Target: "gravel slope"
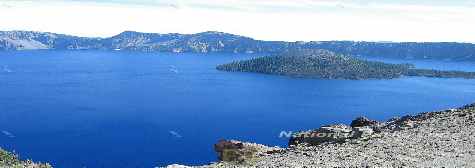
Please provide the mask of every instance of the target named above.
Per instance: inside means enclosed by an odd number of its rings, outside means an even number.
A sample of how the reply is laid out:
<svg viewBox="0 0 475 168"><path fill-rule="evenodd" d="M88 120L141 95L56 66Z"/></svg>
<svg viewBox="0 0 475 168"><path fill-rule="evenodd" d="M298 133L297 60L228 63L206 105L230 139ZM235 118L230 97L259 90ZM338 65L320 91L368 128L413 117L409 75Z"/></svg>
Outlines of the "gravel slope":
<svg viewBox="0 0 475 168"><path fill-rule="evenodd" d="M444 111L425 113L415 116L408 116L398 119L386 122L381 131L372 135L366 139L356 139L348 140L343 143L326 143L316 146L312 146L301 144L283 150L272 154L261 154L254 160L245 165L233 163L228 163L222 162L202 167L210 168L225 167L475 167L475 103L458 109L453 109Z"/></svg>
<svg viewBox="0 0 475 168"><path fill-rule="evenodd" d="M5 151L4 150L0 148L0 168L50 168L52 167L48 164L35 163L30 160L26 160L26 161L19 160L18 156L12 153Z"/></svg>

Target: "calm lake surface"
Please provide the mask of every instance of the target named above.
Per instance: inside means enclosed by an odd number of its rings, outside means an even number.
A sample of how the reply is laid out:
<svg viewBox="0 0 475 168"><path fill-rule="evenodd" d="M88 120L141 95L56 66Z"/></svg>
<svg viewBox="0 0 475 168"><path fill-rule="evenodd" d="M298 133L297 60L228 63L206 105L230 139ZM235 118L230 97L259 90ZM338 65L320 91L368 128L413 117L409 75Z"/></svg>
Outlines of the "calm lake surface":
<svg viewBox="0 0 475 168"><path fill-rule="evenodd" d="M0 52L0 147L19 153L22 158L31 158L37 161L48 162L59 168L106 167L153 167L176 163L192 165L204 164L217 160L212 146L217 140L225 138L249 141L270 145L286 146L287 139L278 137L281 131L295 131L316 128L323 124L348 123L356 117L364 115L374 119L385 120L397 116L457 107L475 101L475 80L455 79L436 79L416 77L387 80L367 80L363 81L299 79L259 74L222 72L215 70L215 65L235 60L244 59L260 55L186 54L142 53L132 52L69 51L21 51L17 52ZM421 68L433 68L475 71L475 64L431 61L398 61L417 64Z"/></svg>

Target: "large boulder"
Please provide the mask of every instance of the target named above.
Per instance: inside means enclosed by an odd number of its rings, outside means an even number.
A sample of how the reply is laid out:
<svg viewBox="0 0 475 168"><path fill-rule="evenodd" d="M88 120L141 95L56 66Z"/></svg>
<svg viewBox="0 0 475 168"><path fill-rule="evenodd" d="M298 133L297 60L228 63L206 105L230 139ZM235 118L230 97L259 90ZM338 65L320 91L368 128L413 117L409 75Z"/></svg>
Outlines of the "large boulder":
<svg viewBox="0 0 475 168"><path fill-rule="evenodd" d="M230 161L243 162L248 155L253 155L251 154L255 151L249 150L244 151L244 145L242 142L231 140L221 140L213 146L218 155L218 159L221 161Z"/></svg>
<svg viewBox="0 0 475 168"><path fill-rule="evenodd" d="M386 122L385 128L393 131L400 130L412 129L412 128L416 127L416 122L420 120L422 119L420 118L430 118L432 114L433 115L436 113L428 113L418 116L409 116L411 115L404 116L400 118L395 118L390 120Z"/></svg>
<svg viewBox="0 0 475 168"><path fill-rule="evenodd" d="M363 139L368 138L375 133L375 131L372 127L366 126L364 127L354 127L352 130L351 138L356 139Z"/></svg>
<svg viewBox="0 0 475 168"><path fill-rule="evenodd" d="M263 145L253 143L249 143L232 140L221 140L213 146L217 153L219 161L232 162L242 163L249 162L256 159L260 156L269 154L277 152L281 150L280 148L276 147L270 147Z"/></svg>
<svg viewBox="0 0 475 168"><path fill-rule="evenodd" d="M289 141L289 146L300 144L318 145L324 143L334 143L343 142L347 139L352 137L352 133L353 131L352 127L345 125L343 125L339 124L341 125L336 125L324 126L318 129L310 131L302 132L297 133L293 135L292 136Z"/></svg>
<svg viewBox="0 0 475 168"><path fill-rule="evenodd" d="M358 127L373 126L379 124L379 122L374 120L371 120L365 117L360 117L356 118L356 119L352 121L350 126L353 127Z"/></svg>
<svg viewBox="0 0 475 168"><path fill-rule="evenodd" d="M301 132L293 134L289 141L289 146L298 145L296 144L319 145L325 143L340 143L345 142L350 139L365 139L370 137L375 133L380 132L380 129L385 125L375 120L371 120L365 117L359 117L352 121L351 126L340 124L336 125L324 126L318 129L309 131Z"/></svg>

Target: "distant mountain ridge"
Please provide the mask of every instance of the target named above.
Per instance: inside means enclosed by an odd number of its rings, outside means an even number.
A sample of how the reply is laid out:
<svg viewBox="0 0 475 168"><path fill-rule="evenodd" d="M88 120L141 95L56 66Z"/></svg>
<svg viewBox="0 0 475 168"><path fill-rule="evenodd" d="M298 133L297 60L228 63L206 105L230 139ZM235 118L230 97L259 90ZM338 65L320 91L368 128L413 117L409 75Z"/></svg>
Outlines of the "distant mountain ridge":
<svg viewBox="0 0 475 168"><path fill-rule="evenodd" d="M106 38L90 38L73 36L53 33L26 31L0 31L0 51L11 50L27 50L44 49L67 50L125 50L155 52L181 52L204 53L277 53L295 49L324 49L338 53L348 55L378 57L413 59L465 60L475 61L475 44L469 43L441 42L426 42L422 43L412 42L371 42L337 41L299 42L267 41L257 40L247 37L226 33L211 31L194 34L181 34L173 33L169 34L145 33L130 31L126 31L114 36Z"/></svg>
<svg viewBox="0 0 475 168"><path fill-rule="evenodd" d="M24 31L9 31L7 32L0 32L0 51L5 50L24 50L45 49L68 50L86 49L91 50L122 50L145 51L151 52L155 51L160 52L183 52L206 53L216 52L227 53L252 53L277 52L283 50L286 46L287 42L270 42L255 40L251 38L225 33L212 31L194 34L181 34L173 33L169 34L145 33L130 31L126 31L114 36L107 38L90 38L80 37L51 33Z"/></svg>

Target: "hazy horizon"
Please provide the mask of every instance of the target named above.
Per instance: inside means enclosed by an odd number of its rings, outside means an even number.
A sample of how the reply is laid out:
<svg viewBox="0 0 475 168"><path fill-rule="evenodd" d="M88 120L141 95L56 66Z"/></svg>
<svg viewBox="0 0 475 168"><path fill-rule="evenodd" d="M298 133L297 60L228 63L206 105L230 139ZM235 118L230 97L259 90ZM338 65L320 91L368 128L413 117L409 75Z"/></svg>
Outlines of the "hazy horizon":
<svg viewBox="0 0 475 168"><path fill-rule="evenodd" d="M181 0L177 1L165 0L114 0L110 1L88 0L46 0L37 2L24 0L0 0L0 31L18 30L48 32L85 37L109 37L127 30L141 32L166 34L171 33L191 34L208 31L219 31L249 37L260 40L277 41L339 41L410 42L475 42L475 34L471 33L475 26L471 18L475 18L475 2L462 0L448 1L430 1L424 0L410 1L406 0L395 2L384 0L380 1L364 0L351 1L347 0L261 0L257 1L245 0L238 1L234 0Z"/></svg>
<svg viewBox="0 0 475 168"><path fill-rule="evenodd" d="M475 42L469 42L447 41L381 41L359 40L311 40L307 41L303 40L290 41L282 40L267 40L257 39L253 37L245 36L238 34L234 34L226 32L219 31L213 30L194 33L179 33L173 32L165 33L143 32L131 30L125 30L117 34L110 36L101 37L97 36L84 36L69 34L53 32L44 31L26 30L0 30L0 32L32 32L45 33L49 33L65 35L80 37L91 38L110 38L114 36L118 35L124 32L134 32L150 34L163 34L161 35L170 34L178 34L189 35L208 32L216 32L230 34L255 39L253 40L272 41L293 42L312 42L333 41L345 41L362 42L366 42L387 43L406 43L406 42L410 43L414 42L415 43L468 43L475 44Z"/></svg>

